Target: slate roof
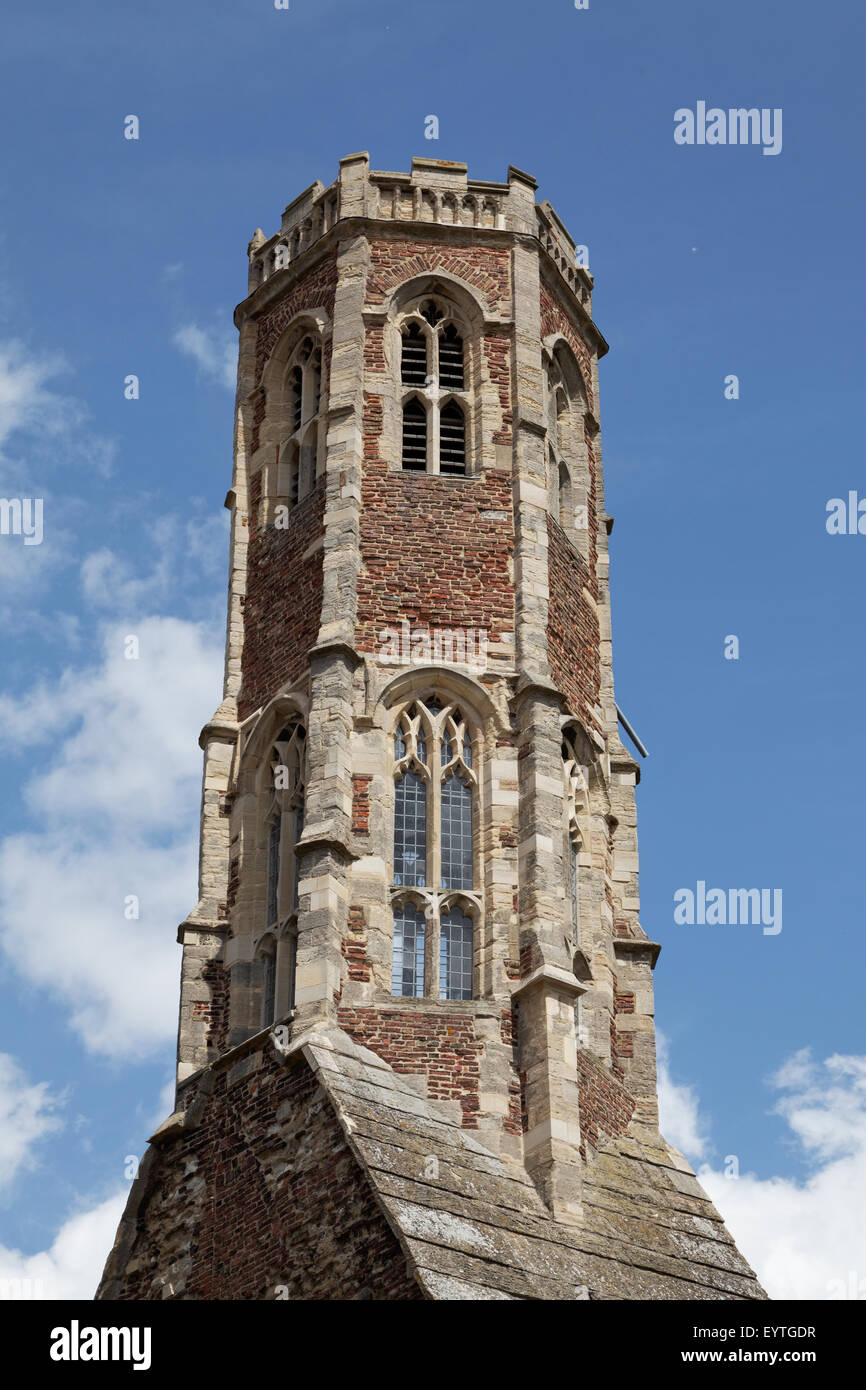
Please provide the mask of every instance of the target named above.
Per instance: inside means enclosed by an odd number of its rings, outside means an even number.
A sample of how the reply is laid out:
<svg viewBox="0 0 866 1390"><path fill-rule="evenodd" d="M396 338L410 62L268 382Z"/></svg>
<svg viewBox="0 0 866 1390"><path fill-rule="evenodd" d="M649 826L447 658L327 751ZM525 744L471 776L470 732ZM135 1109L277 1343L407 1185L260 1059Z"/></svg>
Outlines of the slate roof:
<svg viewBox="0 0 866 1390"><path fill-rule="evenodd" d="M684 1158L654 1131L634 1124L622 1138L603 1140L598 1152L590 1148L584 1179L584 1225L574 1226L554 1221L524 1169L493 1154L448 1114L448 1108L422 1095L423 1080L395 1073L389 1064L338 1029L318 1027L292 1041L283 1055L286 1061L302 1054L331 1102L340 1125L424 1291L435 1300L523 1299L572 1300L762 1299L766 1296Z"/></svg>

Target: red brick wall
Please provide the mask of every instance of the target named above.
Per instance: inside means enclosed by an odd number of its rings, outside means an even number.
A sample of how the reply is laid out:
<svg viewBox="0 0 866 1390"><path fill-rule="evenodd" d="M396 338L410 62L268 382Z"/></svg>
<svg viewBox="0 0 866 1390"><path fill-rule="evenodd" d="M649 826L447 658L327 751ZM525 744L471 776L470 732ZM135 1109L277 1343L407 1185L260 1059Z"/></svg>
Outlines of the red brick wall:
<svg viewBox="0 0 866 1390"><path fill-rule="evenodd" d="M477 1128L476 1114L479 1108L480 1059L484 1044L476 1038L473 1018L464 1015L366 1008L342 1008L338 1010L338 1024L360 1045L368 1048L389 1063L396 1072L425 1075L427 1079L427 1096L432 1099L459 1101L463 1112L462 1127Z"/></svg>
<svg viewBox="0 0 866 1390"><path fill-rule="evenodd" d="M256 474L250 482L250 528L242 662L242 688L238 714L242 720L273 697L284 683L298 677L307 665L309 649L317 639L320 624L323 586L323 549L303 560L304 551L323 533L325 477L319 478L313 491L288 513L288 524L284 529L258 527L261 493L261 474Z"/></svg>
<svg viewBox="0 0 866 1390"><path fill-rule="evenodd" d="M211 1002L200 1001L195 1004L194 1009L196 1016L207 1017L208 1023L206 1038L206 1046L211 1049L214 1058L227 1049L228 1042L230 983L230 973L221 962L214 960L205 963L202 970L202 981L211 988Z"/></svg>
<svg viewBox="0 0 866 1390"><path fill-rule="evenodd" d="M496 246L475 246L443 245L441 228L431 235L429 244L424 244L424 233L416 227L410 233L402 234L395 228L389 230L387 237L373 237L370 242L371 262L367 288L367 303L380 304L395 287L406 280L439 269L452 273L480 291L492 311L502 311L510 299L510 251Z"/></svg>
<svg viewBox="0 0 866 1390"><path fill-rule="evenodd" d="M286 1069L265 1053L261 1067L226 1093L228 1072L220 1073L200 1127L184 1133L158 1157L152 1192L139 1215L141 1230L126 1268L121 1300L149 1300L164 1296L159 1277L172 1281L169 1252L174 1249L181 1264L187 1251L192 1251L192 1266L180 1298L210 1300L274 1300L278 1286L286 1286L289 1299L344 1300L362 1296L382 1300L418 1299L424 1296L408 1271L406 1260L342 1134L330 1104L305 1063Z"/></svg>
<svg viewBox="0 0 866 1390"><path fill-rule="evenodd" d="M513 547L511 475L490 469L483 477L459 479L393 471L379 457L382 410L380 397L367 395L364 424L364 474L362 482L361 549L364 567L358 582L358 650L377 651L382 627L399 627L403 619L419 627L486 630L490 644L514 629L514 590L508 569ZM506 512L506 520L482 519L483 511Z"/></svg>
<svg viewBox="0 0 866 1390"><path fill-rule="evenodd" d="M370 795L369 789L373 777L366 775L353 775L352 780L353 793L352 798L352 831L358 835L369 835Z"/></svg>
<svg viewBox="0 0 866 1390"><path fill-rule="evenodd" d="M631 1120L635 1105L634 1099L616 1077L610 1071L581 1050L578 1054L578 1074L580 1121L582 1141L581 1150L584 1157L587 1142L597 1149L601 1136L615 1137L625 1133Z"/></svg>
<svg viewBox="0 0 866 1390"><path fill-rule="evenodd" d="M572 712L588 727L598 727L598 722L590 708L598 702L600 689L600 635L596 613L581 593L586 586L595 598L597 590L585 562L566 537L556 520L547 514L549 579L550 595L547 632L550 667L558 688L565 696Z"/></svg>

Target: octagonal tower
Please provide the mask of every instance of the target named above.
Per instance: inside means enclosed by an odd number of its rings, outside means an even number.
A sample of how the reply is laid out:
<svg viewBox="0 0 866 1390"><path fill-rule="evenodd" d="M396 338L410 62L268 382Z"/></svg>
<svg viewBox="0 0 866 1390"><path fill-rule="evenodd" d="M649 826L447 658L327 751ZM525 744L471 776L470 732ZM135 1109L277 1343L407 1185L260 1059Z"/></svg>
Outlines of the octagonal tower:
<svg viewBox="0 0 866 1390"><path fill-rule="evenodd" d="M286 207L279 232L250 242L248 296L234 314L240 338L224 701L201 735L205 758L199 903L179 931L183 954L176 1111L154 1136L103 1283L103 1297L757 1297L762 1293L686 1163L658 1134L652 971L659 950L639 924L634 759L620 741L612 675L608 553L598 410L598 361L608 348L592 317L592 281L568 233L529 175L510 167L505 184L468 179L464 164L415 158L410 174L371 171L366 153L343 158L335 184L314 184ZM260 1239L244 1236L238 1210L260 1212ZM356 1201L341 1209L335 1190L355 1181Z"/></svg>

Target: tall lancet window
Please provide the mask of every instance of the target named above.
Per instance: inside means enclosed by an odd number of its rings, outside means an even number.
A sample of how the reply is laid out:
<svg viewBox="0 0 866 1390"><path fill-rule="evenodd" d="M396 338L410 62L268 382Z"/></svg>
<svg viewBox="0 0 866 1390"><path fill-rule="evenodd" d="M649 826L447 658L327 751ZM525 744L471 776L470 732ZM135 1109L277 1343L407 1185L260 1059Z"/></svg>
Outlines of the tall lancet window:
<svg viewBox="0 0 866 1390"><path fill-rule="evenodd" d="M588 405L586 389L576 359L564 343L559 343L547 359L545 374L546 416L550 485L550 509L565 533L578 550L584 551L588 543L589 459L585 434Z"/></svg>
<svg viewBox="0 0 866 1390"><path fill-rule="evenodd" d="M305 728L299 720L294 720L283 727L272 747L269 761L267 794L269 802L266 817L266 903L264 928L266 935L260 948L262 964L262 1025L266 1026L293 1008L300 870L297 848L303 829L305 776Z"/></svg>
<svg viewBox="0 0 866 1390"><path fill-rule="evenodd" d="M394 924L392 991L400 996L472 999L477 926L480 911L475 846L479 787L473 750L473 730L458 707L433 695L414 701L399 714L394 730L394 831L392 889Z"/></svg>
<svg viewBox="0 0 866 1390"><path fill-rule="evenodd" d="M284 378L282 415L283 435L279 442L276 491L277 499L290 508L302 501L314 488L324 440L325 419L322 407L322 350L318 334L308 333L297 345L291 354Z"/></svg>
<svg viewBox="0 0 866 1390"><path fill-rule="evenodd" d="M472 409L470 360L465 327L444 294L421 300L404 314L399 324L400 340L400 403L402 423L402 469L459 476L468 473L468 438Z"/></svg>

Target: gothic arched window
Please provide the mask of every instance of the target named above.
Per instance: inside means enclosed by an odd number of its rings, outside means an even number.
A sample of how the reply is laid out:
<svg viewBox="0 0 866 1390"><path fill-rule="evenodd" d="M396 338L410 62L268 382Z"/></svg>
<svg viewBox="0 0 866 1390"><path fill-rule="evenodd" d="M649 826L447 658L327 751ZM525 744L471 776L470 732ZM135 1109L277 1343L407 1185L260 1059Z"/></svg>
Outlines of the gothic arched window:
<svg viewBox="0 0 866 1390"><path fill-rule="evenodd" d="M465 433L465 418L462 408L455 400L451 400L440 411L440 444L439 467L441 473L465 474L466 468Z"/></svg>
<svg viewBox="0 0 866 1390"><path fill-rule="evenodd" d="M279 445L277 487L278 496L291 508L310 493L315 485L319 458L323 442L324 423L322 413L322 348L317 334L308 333L299 342L290 356L285 375L285 401L283 416L287 430Z"/></svg>
<svg viewBox="0 0 866 1390"><path fill-rule="evenodd" d="M392 966L392 993L397 996L412 997L423 997L425 968L425 917L423 911L407 901L394 909L394 932Z"/></svg>
<svg viewBox="0 0 866 1390"><path fill-rule="evenodd" d="M300 720L293 720L282 728L271 748L268 770L268 802L265 815L266 895L264 944L260 949L262 968L262 1017L264 1025L274 1021L275 1013L282 1014L293 1008L300 869L297 847L303 831L305 795L305 729Z"/></svg>
<svg viewBox="0 0 866 1390"><path fill-rule="evenodd" d="M472 728L458 706L433 696L416 700L400 711L394 727L394 828L392 894L394 917L392 989L395 994L419 998L429 992L444 1000L473 998L473 963L479 902L475 847L477 817L478 776L474 766Z"/></svg>
<svg viewBox="0 0 866 1390"><path fill-rule="evenodd" d="M545 373L547 432L549 456L551 499L550 508L566 535L581 549L588 528L589 462L584 431L587 406L586 392L577 363L562 343L548 356Z"/></svg>
<svg viewBox="0 0 866 1390"><path fill-rule="evenodd" d="M427 409L417 396L412 396L403 404L402 447L402 466L405 470L418 471L426 471L428 448Z"/></svg>
<svg viewBox="0 0 866 1390"><path fill-rule="evenodd" d="M472 394L466 382L466 332L446 298L432 297L420 301L404 315L400 324L401 353L402 467L407 470L465 476L467 470L467 428L471 415ZM418 387L424 387L424 401L417 396Z"/></svg>

